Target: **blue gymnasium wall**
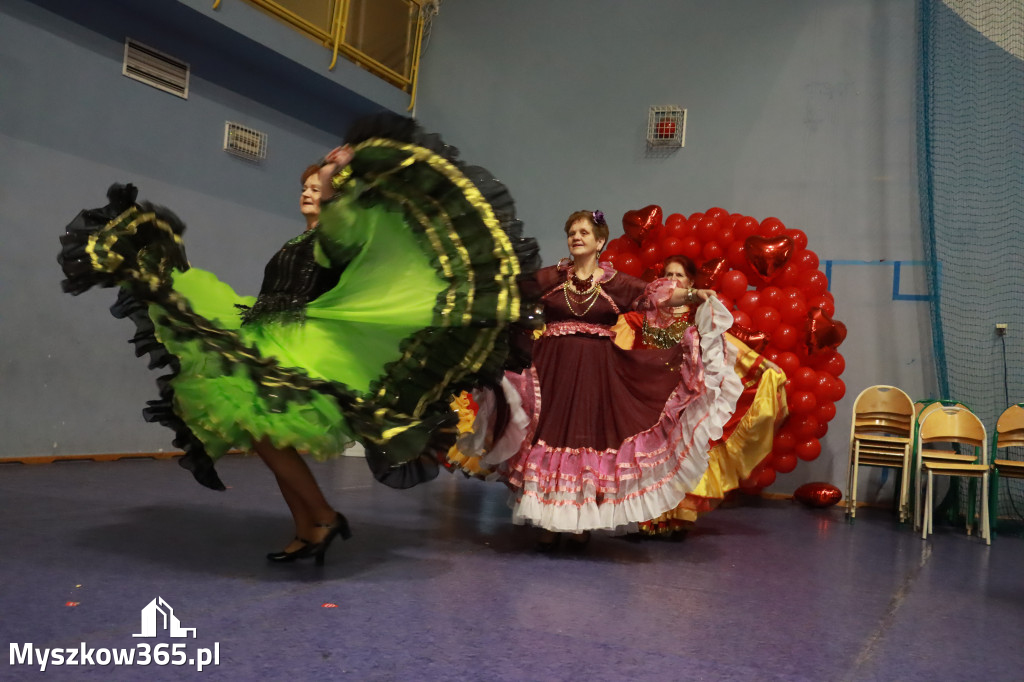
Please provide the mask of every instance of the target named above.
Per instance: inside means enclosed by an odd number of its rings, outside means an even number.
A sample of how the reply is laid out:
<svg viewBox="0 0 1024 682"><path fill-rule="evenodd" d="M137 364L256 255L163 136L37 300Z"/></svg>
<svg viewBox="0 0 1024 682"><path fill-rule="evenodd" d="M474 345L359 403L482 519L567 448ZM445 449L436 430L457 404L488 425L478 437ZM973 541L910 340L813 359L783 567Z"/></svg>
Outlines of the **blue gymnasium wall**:
<svg viewBox="0 0 1024 682"><path fill-rule="evenodd" d="M774 215L806 232L823 262L829 259L838 317L851 329L845 345L847 392L818 459L779 479L776 490L791 490L806 479L844 483L849 407L856 392L873 383L896 383L918 397L934 392L922 268L913 159L914 16L912 0L801 1L569 0L444 0L423 58L417 117L510 185L530 232L541 237L546 263L565 252L559 229L565 215L579 207L601 207L610 217L652 203L686 214L716 205L761 218ZM155 450L169 446L166 432L137 418L141 407L153 394L152 376L125 345L131 327L106 315L112 291L89 292L76 300L59 292L56 235L79 208L99 205L107 183L127 177L141 186L145 197L173 206L189 224L189 258L248 294L259 286L258 264L297 228L295 173L336 139L334 114L378 107L402 110L405 96L344 63L328 80L322 49L239 2L227 0L213 13L207 0L93 0L5 0L0 7L0 219L7 246L0 255L1 424L5 432L0 457ZM192 95L186 102L121 77L120 62L124 34L193 63ZM650 104L678 104L690 109L686 148L667 156L647 155L642 137ZM271 151L265 164L252 166L219 151L225 119L268 131Z"/></svg>
<svg viewBox="0 0 1024 682"><path fill-rule="evenodd" d="M409 97L347 62L328 73L330 52L238 0L227 0L215 14L210 3L167 0L3 0L0 9L0 225L4 239L0 259L0 458L65 454L156 451L170 448L170 431L141 421L141 409L155 394L155 377L125 342L134 332L130 323L112 319L107 310L116 292L108 290L91 291L75 299L59 291L58 236L81 208L102 206L109 183L130 180L141 188L141 197L173 208L189 226L186 238L191 263L215 272L242 293L256 293L267 256L303 227L298 211L299 173L336 143L354 115L382 108L404 109ZM183 100L120 75L125 35L191 63L190 99ZM224 121L233 121L268 134L268 157L254 165L222 152Z"/></svg>
<svg viewBox="0 0 1024 682"><path fill-rule="evenodd" d="M808 234L810 248L829 261L837 316L850 330L844 346L846 394L824 440L821 458L778 478L773 490L787 493L804 481L823 480L845 487L850 412L854 398L864 387L879 383L900 385L916 398L935 394L916 187L914 108L916 42L914 0L725 0L648 0L628 2L613 0L444 0L422 60L418 117L426 126L446 132L467 158L481 161L510 186L528 230L541 237L545 262L550 265L566 252L560 225L572 210L601 207L612 220L613 235L622 233L616 219L627 210L658 203L666 213L690 213L716 206L762 219L773 215ZM648 106L670 104L688 108L686 147L669 155L647 155L644 139ZM876 497L883 481L878 470L864 470L862 499Z"/></svg>

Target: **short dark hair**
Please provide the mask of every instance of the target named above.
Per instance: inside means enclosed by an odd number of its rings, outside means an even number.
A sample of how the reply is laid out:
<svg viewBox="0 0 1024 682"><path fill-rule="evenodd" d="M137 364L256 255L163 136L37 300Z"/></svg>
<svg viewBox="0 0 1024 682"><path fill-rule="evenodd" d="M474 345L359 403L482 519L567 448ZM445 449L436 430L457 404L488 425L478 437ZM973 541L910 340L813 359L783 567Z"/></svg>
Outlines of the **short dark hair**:
<svg viewBox="0 0 1024 682"><path fill-rule="evenodd" d="M663 264L663 268L667 268L669 264L674 263L680 265L684 270L687 276L691 281L695 280L697 272L697 268L693 260L684 255L671 255L664 259Z"/></svg>

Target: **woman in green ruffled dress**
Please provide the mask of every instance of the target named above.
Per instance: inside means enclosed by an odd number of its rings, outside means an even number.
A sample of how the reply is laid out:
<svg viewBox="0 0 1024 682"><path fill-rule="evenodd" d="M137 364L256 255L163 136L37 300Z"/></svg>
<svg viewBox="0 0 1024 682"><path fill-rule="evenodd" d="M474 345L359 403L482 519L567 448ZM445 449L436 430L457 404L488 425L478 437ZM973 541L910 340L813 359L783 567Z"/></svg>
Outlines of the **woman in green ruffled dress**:
<svg viewBox="0 0 1024 682"><path fill-rule="evenodd" d="M349 536L347 520L329 505L299 452L324 460L359 441L376 478L391 487L405 488L437 475L437 452L448 447L453 414L447 405L453 391L497 381L504 369L528 362L515 343L530 309L518 282L539 264L535 241L524 237L506 189L484 170L459 163L456 150L402 117L380 116L360 122L348 134L346 146L330 152L318 173L305 173L302 207L307 230L286 243L267 264L259 297L242 297L208 271L190 267L180 239L185 226L169 210L135 201L135 187L114 185L105 208L84 211L68 226L59 260L65 272L64 290L76 294L95 286L120 287L113 314L135 321L137 354L149 353L151 366L166 366L172 371L158 381L161 399L150 402L144 416L175 430L174 444L186 452L180 461L205 486L224 490L213 463L231 448L254 449L274 473L295 521L295 540L267 557L280 563L313 556L320 563L334 538ZM313 199L319 182L323 190L318 218Z"/></svg>

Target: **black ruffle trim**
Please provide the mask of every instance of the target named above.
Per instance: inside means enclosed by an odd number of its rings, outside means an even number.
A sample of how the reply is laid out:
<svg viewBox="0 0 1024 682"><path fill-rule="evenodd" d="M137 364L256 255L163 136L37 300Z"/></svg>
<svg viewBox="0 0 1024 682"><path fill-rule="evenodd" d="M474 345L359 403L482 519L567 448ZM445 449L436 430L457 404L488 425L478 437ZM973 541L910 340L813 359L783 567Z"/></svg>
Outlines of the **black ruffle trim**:
<svg viewBox="0 0 1024 682"><path fill-rule="evenodd" d="M153 369L169 367L172 373L160 377L157 382L160 399L148 401L142 415L147 422L158 423L172 430L175 434L171 444L185 452L178 460L179 465L191 472L196 480L205 487L220 491L227 489L215 471L214 463L199 440L172 408L174 393L170 383L180 370L177 359L158 341L147 307L125 289L121 289L110 311L116 319L128 319L135 324L136 332L129 342L133 344L137 358L149 355L148 368ZM103 208L84 210L68 225L66 232L61 238L62 249L57 258L66 277L61 283L63 291L77 295L95 286L108 287L119 285L115 273L101 273L93 269L87 247L90 236L133 206L138 192L132 184L122 185L114 184L107 192L109 204ZM188 269L184 253L180 250L172 256L180 269ZM170 214L175 232L180 235L184 230L184 225Z"/></svg>
<svg viewBox="0 0 1024 682"><path fill-rule="evenodd" d="M515 204L507 187L484 167L464 164L460 159L458 148L444 142L439 135L426 132L412 119L388 111L362 118L353 124L345 138L345 144L355 145L373 138L383 138L419 146L427 149L455 165L477 188L492 208L503 232L507 235L521 267L517 281L521 299L521 315L519 320L511 325L508 332L508 354L502 367L481 376L484 381L496 385L500 380L501 371L505 369L520 372L531 364L533 331L544 326L543 307L540 301L541 291L535 286L534 276L541 264L539 246L535 238L524 236L522 223L516 216Z"/></svg>

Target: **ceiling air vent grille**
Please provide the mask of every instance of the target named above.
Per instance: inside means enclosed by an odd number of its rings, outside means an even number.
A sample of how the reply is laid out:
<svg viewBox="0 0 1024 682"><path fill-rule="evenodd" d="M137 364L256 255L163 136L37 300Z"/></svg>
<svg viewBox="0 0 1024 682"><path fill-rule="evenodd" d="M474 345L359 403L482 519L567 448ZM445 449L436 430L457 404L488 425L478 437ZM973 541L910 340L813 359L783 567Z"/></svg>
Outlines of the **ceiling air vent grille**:
<svg viewBox="0 0 1024 682"><path fill-rule="evenodd" d="M267 134L229 121L225 123L224 150L243 159L256 162L266 157Z"/></svg>
<svg viewBox="0 0 1024 682"><path fill-rule="evenodd" d="M189 64L130 39L125 40L123 67L123 75L185 99L188 99L189 75Z"/></svg>

